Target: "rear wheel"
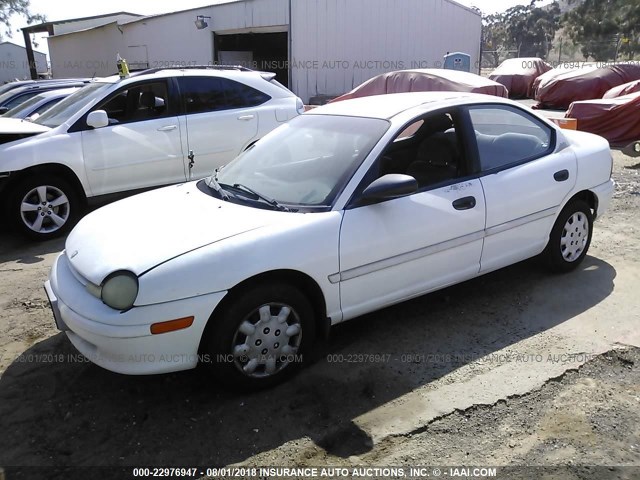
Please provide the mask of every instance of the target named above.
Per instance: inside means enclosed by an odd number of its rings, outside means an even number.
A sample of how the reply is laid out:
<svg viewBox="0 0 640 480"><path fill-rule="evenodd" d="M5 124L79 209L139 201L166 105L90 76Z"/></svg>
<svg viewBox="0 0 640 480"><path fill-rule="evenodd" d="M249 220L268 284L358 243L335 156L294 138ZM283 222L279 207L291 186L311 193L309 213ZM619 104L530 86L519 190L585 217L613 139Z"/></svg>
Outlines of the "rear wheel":
<svg viewBox="0 0 640 480"><path fill-rule="evenodd" d="M9 203L9 213L14 225L20 233L32 239L41 241L60 236L67 233L79 217L80 205L78 194L66 180L53 176L49 177L39 176L32 178L28 178L20 182L12 188Z"/></svg>
<svg viewBox="0 0 640 480"><path fill-rule="evenodd" d="M234 296L223 309L210 319L203 341L202 350L209 355L207 363L213 374L224 383L236 387L253 390L267 387L283 381L294 373L302 365L305 356L313 343L315 335L315 318L311 305L303 293L294 286L282 283L267 284L262 283Z"/></svg>
<svg viewBox="0 0 640 480"><path fill-rule="evenodd" d="M584 202L580 200L575 200L567 204L560 214L552 230L544 255L550 268L556 272L567 272L576 268L583 260L586 255L590 245L593 225L593 217L590 207Z"/></svg>

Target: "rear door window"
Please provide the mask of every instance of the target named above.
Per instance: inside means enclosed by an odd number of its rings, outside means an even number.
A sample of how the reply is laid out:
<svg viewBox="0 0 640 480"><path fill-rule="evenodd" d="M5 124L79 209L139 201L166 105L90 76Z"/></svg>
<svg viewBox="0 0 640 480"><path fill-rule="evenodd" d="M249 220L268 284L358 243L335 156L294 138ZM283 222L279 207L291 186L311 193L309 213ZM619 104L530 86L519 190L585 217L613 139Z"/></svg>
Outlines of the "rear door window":
<svg viewBox="0 0 640 480"><path fill-rule="evenodd" d="M469 108L470 118L474 128L482 172L504 168L538 158L547 154L553 150L553 130L542 122L527 113L509 106L497 105L484 105L482 106Z"/></svg>
<svg viewBox="0 0 640 480"><path fill-rule="evenodd" d="M229 79L214 77L182 77L178 79L184 111L188 114L193 114L258 106L270 100L270 96L244 84Z"/></svg>

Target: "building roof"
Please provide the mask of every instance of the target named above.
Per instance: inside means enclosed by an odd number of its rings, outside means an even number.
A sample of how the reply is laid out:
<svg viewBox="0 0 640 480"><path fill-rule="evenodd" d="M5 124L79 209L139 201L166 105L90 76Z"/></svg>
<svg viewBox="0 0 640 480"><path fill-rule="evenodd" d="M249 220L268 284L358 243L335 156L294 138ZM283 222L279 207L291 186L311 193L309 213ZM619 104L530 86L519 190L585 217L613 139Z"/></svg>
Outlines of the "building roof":
<svg viewBox="0 0 640 480"><path fill-rule="evenodd" d="M2 41L1 43L0 41L0 46L6 44L21 48L21 49L26 50L26 47L23 46L9 41ZM44 52L39 52L41 51L34 50L34 53L36 53L47 56L46 55Z"/></svg>
<svg viewBox="0 0 640 480"><path fill-rule="evenodd" d="M175 14L183 13L191 11L201 10L207 8L232 3L244 2L248 0L209 0L209 3L206 4L199 7L193 7L188 9L180 10L158 14L153 15L143 16L140 18L121 22L122 25L127 24L139 22L142 22L148 19L152 19Z"/></svg>
<svg viewBox="0 0 640 480"><path fill-rule="evenodd" d="M47 32L53 36L53 26L60 25L91 20L97 20L102 18L115 17L121 15L128 15L138 17L142 17L142 15L123 11L111 13L87 17L84 17L54 21L50 21L35 25L28 26L21 29L23 32L32 33L40 33Z"/></svg>

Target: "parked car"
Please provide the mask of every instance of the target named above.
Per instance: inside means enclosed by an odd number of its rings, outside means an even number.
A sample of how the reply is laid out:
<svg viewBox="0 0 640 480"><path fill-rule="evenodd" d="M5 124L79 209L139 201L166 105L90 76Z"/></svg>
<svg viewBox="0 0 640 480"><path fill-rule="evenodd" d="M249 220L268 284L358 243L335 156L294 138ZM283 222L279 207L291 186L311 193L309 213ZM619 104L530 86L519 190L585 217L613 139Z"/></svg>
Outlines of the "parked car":
<svg viewBox="0 0 640 480"><path fill-rule="evenodd" d="M510 98L533 98L534 94L533 87L534 80L542 74L552 69L551 65L536 57L527 57L523 58L514 58L505 60L489 75L489 79L504 85L508 89Z"/></svg>
<svg viewBox="0 0 640 480"><path fill-rule="evenodd" d="M58 89L62 89L72 87L83 87L86 83L80 81L72 82L68 82L50 82L44 83L38 82L12 89L0 95L0 115L1 115L12 109L35 96L43 92Z"/></svg>
<svg viewBox="0 0 640 480"><path fill-rule="evenodd" d="M508 97L509 92L505 86L492 80L465 71L442 69L414 69L389 72L374 77L358 86L351 91L333 100L333 102L356 98L385 94L415 92L439 91L456 92L466 92L479 93L504 97Z"/></svg>
<svg viewBox="0 0 640 480"><path fill-rule="evenodd" d="M46 288L57 324L79 351L101 367L124 374L152 374L193 368L202 360L218 379L251 389L276 383L292 373L306 356L318 331L325 331L332 325L542 254L553 270L563 272L575 269L589 251L593 220L606 212L613 192L612 159L607 141L585 132L566 131L511 100L475 94L410 93L377 96L329 104L298 117L268 135L209 178L138 195L97 210L83 218L67 238L65 249L54 263Z"/></svg>
<svg viewBox="0 0 640 480"><path fill-rule="evenodd" d="M638 80L632 81L612 88L605 93L602 98L607 99L619 97L628 95L634 93L640 92L640 79Z"/></svg>
<svg viewBox="0 0 640 480"><path fill-rule="evenodd" d="M623 146L640 137L640 92L610 98L576 101L571 103L564 117L576 119L579 130L596 134L605 138L613 145L618 147Z"/></svg>
<svg viewBox="0 0 640 480"><path fill-rule="evenodd" d="M248 146L276 127L304 111L302 101L274 80L275 74L233 68L229 69L171 69L142 72L125 79L113 77L92 82L45 112L32 122L4 121L0 134L0 190L7 208L5 214L21 232L34 239L44 240L67 232L79 215L86 202L101 201L112 196L204 177L215 168L228 162Z"/></svg>
<svg viewBox="0 0 640 480"><path fill-rule="evenodd" d="M568 62L570 64L555 68L539 76L534 83L535 93L535 98L539 103L538 108L548 108L567 109L572 102L586 100L601 99L606 92L615 87L640 79L640 64L629 62L622 62L614 64L598 63Z"/></svg>
<svg viewBox="0 0 640 480"><path fill-rule="evenodd" d="M32 116L40 114L60 101L78 90L81 87L71 87L45 91L36 95L1 115L4 118L10 118L25 119ZM0 131L2 130L0 118Z"/></svg>
<svg viewBox="0 0 640 480"><path fill-rule="evenodd" d="M55 79L33 80L19 80L8 82L4 84L0 85L0 95L1 95L13 89L27 86L40 85L44 85L54 83L76 83L78 82L87 83L92 79L86 78L71 78L69 79Z"/></svg>

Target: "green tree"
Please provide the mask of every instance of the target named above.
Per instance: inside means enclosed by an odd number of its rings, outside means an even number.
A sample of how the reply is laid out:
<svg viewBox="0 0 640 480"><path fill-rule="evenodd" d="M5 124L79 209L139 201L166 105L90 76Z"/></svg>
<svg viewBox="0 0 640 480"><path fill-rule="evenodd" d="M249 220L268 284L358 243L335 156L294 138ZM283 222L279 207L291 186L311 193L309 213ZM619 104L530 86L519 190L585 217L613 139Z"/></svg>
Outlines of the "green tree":
<svg viewBox="0 0 640 480"><path fill-rule="evenodd" d="M584 0L581 4L565 15L564 21L568 34L574 42L581 45L581 51L586 61L591 58L597 61L607 61L619 56L626 56L631 59L636 54L640 52L640 7L637 0Z"/></svg>
<svg viewBox="0 0 640 480"><path fill-rule="evenodd" d="M30 9L30 4L29 0L0 0L0 39L3 37L2 32L3 30L5 35L11 37L13 32L10 24L12 16L16 15L24 17L29 24L46 20L44 16L39 14L33 14Z"/></svg>
<svg viewBox="0 0 640 480"><path fill-rule="evenodd" d="M552 46L552 41L560 25L560 10L557 2L542 8L536 6L538 0L534 0L529 4L512 7L504 12L490 15L483 17L483 50L493 56L493 60L496 65L506 58L514 56L546 58Z"/></svg>
<svg viewBox="0 0 640 480"><path fill-rule="evenodd" d="M551 48L553 39L560 24L560 9L556 1L544 8L536 7L536 0L527 5L523 5L512 7L505 12L508 38L511 44L518 52L520 57L535 57L546 58Z"/></svg>

